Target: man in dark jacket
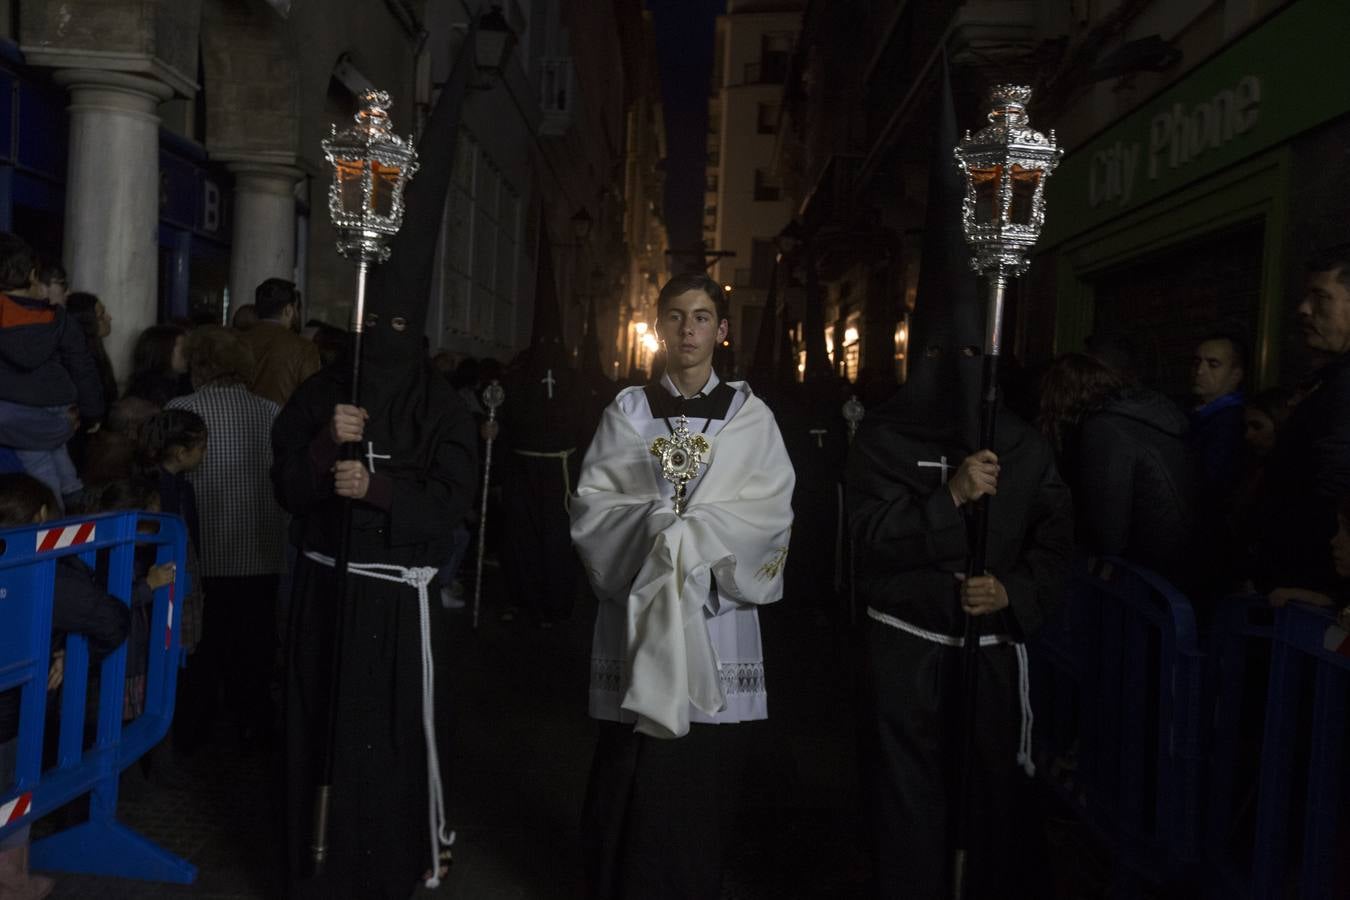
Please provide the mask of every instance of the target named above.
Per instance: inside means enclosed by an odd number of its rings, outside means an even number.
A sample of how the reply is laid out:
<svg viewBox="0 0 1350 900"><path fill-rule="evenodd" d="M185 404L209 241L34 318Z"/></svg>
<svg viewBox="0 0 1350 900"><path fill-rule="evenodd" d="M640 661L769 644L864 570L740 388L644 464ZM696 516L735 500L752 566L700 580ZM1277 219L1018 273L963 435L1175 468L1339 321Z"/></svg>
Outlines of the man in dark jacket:
<svg viewBox="0 0 1350 900"><path fill-rule="evenodd" d="M1065 470L1075 497L1080 537L1088 550L1105 555L1121 556L1175 577L1186 564L1195 522L1193 468L1186 443L1187 423L1185 415L1168 398L1150 389L1130 388L1085 419Z"/></svg>
<svg viewBox="0 0 1350 900"><path fill-rule="evenodd" d="M1326 355L1328 360L1317 372L1314 385L1294 410L1280 434L1265 469L1258 540L1258 586L1264 589L1276 587L1301 588L1326 595L1339 583L1326 548L1337 529L1336 509L1339 501L1350 496L1350 243L1318 255L1308 265L1305 293L1296 311L1308 348Z"/></svg>
<svg viewBox="0 0 1350 900"><path fill-rule="evenodd" d="M1242 473L1242 452L1245 427L1242 384L1245 373L1245 350L1237 339L1223 335L1214 335L1200 342L1193 358L1192 393L1198 402L1189 415L1190 424L1189 441L1195 458L1199 507L1204 512L1223 511Z"/></svg>
<svg viewBox="0 0 1350 900"><path fill-rule="evenodd" d="M253 356L255 365L251 387L252 392L283 407L299 385L319 371L322 363L317 345L297 334L301 317L299 292L291 281L272 277L258 286L255 292L255 309L258 320L247 329L239 329L240 337Z"/></svg>

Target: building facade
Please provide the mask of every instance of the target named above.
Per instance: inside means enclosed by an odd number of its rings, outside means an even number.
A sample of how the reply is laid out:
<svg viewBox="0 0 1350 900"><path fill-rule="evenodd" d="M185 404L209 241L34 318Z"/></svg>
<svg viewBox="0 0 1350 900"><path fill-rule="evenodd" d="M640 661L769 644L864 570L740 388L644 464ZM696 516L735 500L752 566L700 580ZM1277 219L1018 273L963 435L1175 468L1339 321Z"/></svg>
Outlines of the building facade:
<svg viewBox="0 0 1350 900"><path fill-rule="evenodd" d="M443 231L427 333L431 350L508 359L529 343L540 254L551 253L565 341L579 347L588 303L597 303L610 369L624 352L630 245L626 167L631 91L625 57L645 54L640 1L574 5L560 0L351 2L216 0L11 0L0 7L0 103L7 104L0 137L0 226L21 233L45 256L64 260L73 288L98 293L116 320L107 346L120 378L126 378L130 346L143 327L164 320L226 321L267 277L293 278L305 293L306 316L345 326L354 289L354 269L337 255L326 206L329 172L319 144L333 126L346 127L361 91L374 86L391 93L396 131L416 136L466 39L470 22L499 7L514 37L514 49L501 72L477 71L465 99L453 186L442 221L404 224ZM572 231L579 214L594 223L583 238Z"/></svg>
<svg viewBox="0 0 1350 900"><path fill-rule="evenodd" d="M1033 367L1058 353L1082 349L1088 335L1118 336L1134 346L1144 378L1170 393L1184 397L1193 345L1214 328L1244 336L1254 350L1251 372L1260 386L1297 377L1291 313L1299 295L1303 261L1314 246L1343 242L1348 199L1336 186L1346 177L1346 85L1323 71L1334 35L1346 33L1347 6L1322 0L1229 0L1225 2L1001 3L943 0L809 3L782 96L785 113L778 162L807 236L829 368L852 379L903 377L908 316L915 308L924 232L930 221L926 192L931 167L951 164L951 148L935 141L944 71L950 80L956 119L962 130L982 124L990 85L1008 80L1033 85L1032 122L1044 132L1054 129L1066 155L1048 185L1047 225L1029 273L1012 287L1004 345ZM811 344L802 310L791 311L801 354ZM793 267L804 284L805 253Z"/></svg>
<svg viewBox="0 0 1350 900"><path fill-rule="evenodd" d="M710 273L729 291L731 303L730 339L737 370L745 371L759 328L777 253L773 239L792 217L792 199L784 190L775 154L784 82L801 23L803 2L769 2L765 0L729 0L726 14L717 18L708 117L708 143L703 230L704 247L725 254L712 263Z"/></svg>

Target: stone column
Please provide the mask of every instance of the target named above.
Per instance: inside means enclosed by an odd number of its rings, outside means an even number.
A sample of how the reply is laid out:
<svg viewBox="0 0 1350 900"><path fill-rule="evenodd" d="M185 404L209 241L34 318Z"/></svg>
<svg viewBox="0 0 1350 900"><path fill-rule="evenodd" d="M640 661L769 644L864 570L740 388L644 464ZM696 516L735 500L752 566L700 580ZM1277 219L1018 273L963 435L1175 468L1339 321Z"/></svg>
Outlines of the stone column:
<svg viewBox="0 0 1350 900"><path fill-rule="evenodd" d="M172 89L158 80L123 73L86 69L65 69L54 72L54 80L68 89L70 118L64 252L64 261L73 289L97 293L114 319L113 330L105 344L119 380L124 383L130 373L130 350L139 333L157 320L159 185L158 125L157 106L172 95Z"/></svg>
<svg viewBox="0 0 1350 900"><path fill-rule="evenodd" d="M303 174L299 169L283 165L239 161L227 163L227 168L234 175L232 240L229 284L231 316L240 305L253 303L255 288L268 278L278 277L293 281L295 277L296 218L294 188Z"/></svg>

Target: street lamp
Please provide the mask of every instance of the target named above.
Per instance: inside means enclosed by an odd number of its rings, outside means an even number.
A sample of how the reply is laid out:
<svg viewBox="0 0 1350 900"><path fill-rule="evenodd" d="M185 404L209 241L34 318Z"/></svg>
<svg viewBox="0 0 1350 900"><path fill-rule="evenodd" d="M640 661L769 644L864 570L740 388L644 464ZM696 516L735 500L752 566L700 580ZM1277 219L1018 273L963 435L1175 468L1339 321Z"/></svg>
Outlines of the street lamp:
<svg viewBox="0 0 1350 900"><path fill-rule="evenodd" d="M503 75L516 42L516 37L499 6L494 6L478 19L477 36L474 49L476 66L483 75Z"/></svg>

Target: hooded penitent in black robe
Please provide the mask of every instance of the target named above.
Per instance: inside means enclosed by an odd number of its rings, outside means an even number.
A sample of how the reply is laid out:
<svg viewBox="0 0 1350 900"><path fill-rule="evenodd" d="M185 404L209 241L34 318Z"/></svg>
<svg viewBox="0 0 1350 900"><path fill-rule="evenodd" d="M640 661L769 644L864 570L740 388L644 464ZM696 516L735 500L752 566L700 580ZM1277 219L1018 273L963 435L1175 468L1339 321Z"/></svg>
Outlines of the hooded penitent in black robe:
<svg viewBox="0 0 1350 900"><path fill-rule="evenodd" d="M867 632L870 710L863 720L864 795L870 805L879 897L949 897L957 787L962 749L962 649L965 615L960 606L956 574L967 573L972 503L958 509L945 482L965 457L979 450L984 305L968 270L959 228L960 184L948 155L955 142L954 116L948 106L935 160L908 379L893 399L866 414L850 454L846 477L848 515L855 558L855 585ZM1061 596L1073 543L1072 504L1046 439L1006 409L999 409L992 450L999 458L998 494L991 501L986 571L1005 585L1010 607L977 619L978 634L1021 642L1034 632ZM1027 894L1017 875L1018 836L1027 824L1015 811L1022 735L1017 650L1003 641L978 650L971 827L967 844L967 898L1007 898Z"/></svg>
<svg viewBox="0 0 1350 900"><path fill-rule="evenodd" d="M579 473L585 418L584 394L576 372L568 366L559 346L553 353L550 346L536 345L525 364L505 378L506 397L501 408L502 563L512 601L534 612L542 624L570 616L574 599L577 567L569 533L568 497Z"/></svg>
<svg viewBox="0 0 1350 900"><path fill-rule="evenodd" d="M308 552L337 557L344 502L335 495L331 470L339 452L329 433L335 405L350 402L351 361L349 353L302 384L275 420L273 482L279 501L293 515L292 538L299 550L289 627L285 704L285 847L289 897L356 898L407 898L432 864L418 591L413 586L348 574L326 869L320 877L311 876L312 809L321 749L326 739L337 587L333 568L304 556ZM457 66L418 148L424 168L408 189L405 227L391 244L391 261L375 269L370 280L359 401L369 414L358 457L374 465L367 497L353 503L350 562L436 568L451 554L452 531L467 512L474 497L477 449L474 421L449 383L430 366L422 345L436 235L441 217L463 77ZM446 758L446 623L439 603L430 603L430 636L435 663L439 758Z"/></svg>
<svg viewBox="0 0 1350 900"><path fill-rule="evenodd" d="M899 619L932 633L959 639L965 627L954 574L967 571L968 517L954 504L938 466L919 466L920 461L956 464L973 449L945 429L922 429L890 403L864 419L849 462L848 493L859 600L867 609L869 667L874 714L868 718L866 794L872 798L881 897L941 897L949 894L952 816L960 729L962 650L915 637L888 624L884 618ZM1060 600L1073 542L1071 497L1056 472L1049 444L1035 430L1006 410L1000 412L994 450L1001 464L998 493L991 505L987 569L1005 585L1011 605L999 613L979 618L979 633L1026 640ZM977 689L974 831L968 866L970 897L1015 897L1017 831L1022 820L1014 813L1021 716L1015 648L1001 644L982 648Z"/></svg>
<svg viewBox="0 0 1350 900"><path fill-rule="evenodd" d="M568 497L578 475L585 441L587 395L564 350L548 243L541 237L532 344L524 358L504 379L505 398L501 406L500 479L502 490L502 538L499 548L511 601L532 611L542 626L570 616L575 595L577 566L569 533Z"/></svg>

